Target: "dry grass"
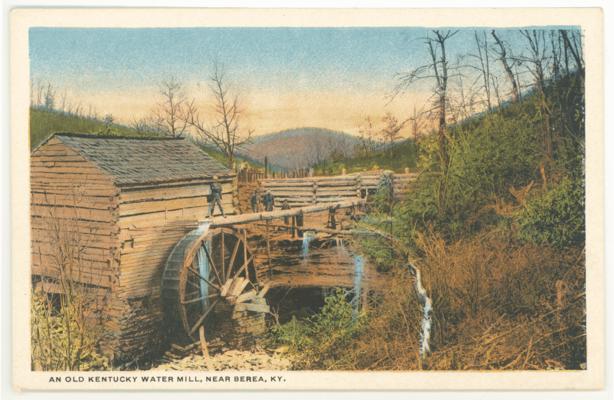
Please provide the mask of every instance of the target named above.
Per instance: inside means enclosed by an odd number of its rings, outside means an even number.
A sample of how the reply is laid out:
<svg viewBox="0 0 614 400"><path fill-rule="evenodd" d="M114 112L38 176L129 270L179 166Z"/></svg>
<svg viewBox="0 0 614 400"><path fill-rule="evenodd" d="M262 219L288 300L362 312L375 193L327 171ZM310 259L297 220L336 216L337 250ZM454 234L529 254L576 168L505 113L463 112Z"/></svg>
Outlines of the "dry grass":
<svg viewBox="0 0 614 400"><path fill-rule="evenodd" d="M414 294L412 276L408 273L400 270L394 273L386 292L372 297L365 328L346 350L350 354L346 357L344 369L409 370L425 369L438 370L481 370L580 369L586 366L584 272L584 250L571 248L564 252L529 244L515 243L507 236L494 231L470 239L448 244L432 233L421 236L418 242L424 284L433 301L433 327L431 341L432 352L423 359L418 356L418 342L421 317L421 309Z"/></svg>

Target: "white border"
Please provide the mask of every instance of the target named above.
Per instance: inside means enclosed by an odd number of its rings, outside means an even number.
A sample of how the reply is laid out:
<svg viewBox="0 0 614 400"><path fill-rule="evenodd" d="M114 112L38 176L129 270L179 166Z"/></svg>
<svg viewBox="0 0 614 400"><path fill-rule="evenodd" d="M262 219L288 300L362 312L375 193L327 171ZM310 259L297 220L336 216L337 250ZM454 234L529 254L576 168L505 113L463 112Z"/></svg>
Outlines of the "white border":
<svg viewBox="0 0 614 400"><path fill-rule="evenodd" d="M442 25L451 25L458 26L463 25L458 23L459 15L459 10L423 10L406 15L410 11L402 12L395 10L393 15L390 20L386 20L382 25L393 25L396 23L407 25L426 25L427 18L425 16L432 18L435 17L439 21L443 21ZM520 387L526 389L534 383L531 377L521 377L517 374L526 374L524 373L513 373L509 380L505 376L507 373L500 372L496 374L495 382L491 381L492 375L481 373L475 373L463 374L462 381L447 387L448 388L457 388L466 389L472 386L472 382L475 384L487 379L493 383L500 383L496 387L518 388ZM154 18L140 19L135 20L131 15L128 21L119 15L120 26L166 26L187 25L195 24L200 25L203 21L201 16L195 15L197 13L192 12L187 16L184 15L180 18L173 18L176 11L172 10L159 10L162 18L166 21L172 21L172 23L165 25L163 21L158 21ZM303 22L311 23L315 19L318 23L312 24L318 26L327 25L331 25L335 22L323 17L312 10L305 14L301 11L291 10L282 10L284 21L277 26L290 25L297 25ZM592 183L587 181L587 190L593 201L596 197L596 202L588 204L589 215L587 217L587 221L592 227L596 227L591 223L596 223L598 228L601 223L601 217L602 204L599 204L602 197L602 192L603 186L600 179L596 179ZM554 10L549 10L541 14L538 19L534 24L538 25L553 24L565 24L570 23L575 24L578 19L578 10L559 10L552 12ZM589 268L588 272L589 288L587 301L589 305L589 322L592 331L595 326L590 317L592 306L599 306L596 308L601 309L597 292L601 292L599 289L603 280L599 279L602 275L599 268ZM531 20L526 10L505 10L505 15L500 17L495 22L491 21L485 22L484 25L495 26L508 26L513 24L509 21L514 21L521 25L529 25ZM403 386L414 389L419 388L433 388L432 384L441 383L439 379L449 380L444 375L448 373L430 373L427 375L439 375L439 377L435 376L422 377L415 373L409 373L422 382L407 382ZM349 14L353 14L353 24L375 25L374 20L381 24L382 18L373 18L373 10L364 10L348 12L348 10L343 10L344 18ZM15 243L30 243L27 239L27 229L17 211L23 211L14 207L13 210L14 223L13 227L22 229L19 231L13 231ZM385 383L392 384L397 384L400 377L398 374L392 374L397 376L384 377L370 372L365 374L357 373L351 373L356 378L360 377L362 382L366 382L375 379L383 384L385 384L379 387L387 386ZM603 142L602 137L598 135L587 140L587 152L589 159L593 161L600 158L599 155L603 146ZM596 70L592 70L590 76L587 69L587 92L597 89L598 92L602 84L599 78L601 71L601 65L598 65ZM589 386L600 382L596 381L587 381L572 383L575 378L583 379L587 376L575 376L576 373L565 372L565 379L568 384L573 383L568 388L574 387L578 388L588 384ZM597 114L598 108L603 104L599 95L597 97L587 96L587 108L593 117L602 113ZM25 183L24 176L27 180L27 163L24 167L14 163L13 179L19 182ZM596 122L594 117L587 119L587 131L593 132L600 131L601 119L598 117ZM590 162L588 172L589 176L594 176L593 171L601 177L601 165ZM587 243L591 243L591 239L601 242L602 235L598 231L592 230L587 237ZM326 373L327 377L332 377L335 381L331 382L336 388L347 387L345 382L338 381L337 376ZM21 98L16 92L22 92L20 90L13 89L13 106L28 99ZM99 21L102 17L108 18L112 13L110 10L96 11L96 17ZM18 197L16 192L14 192L14 205L24 204L28 204L27 198ZM13 155L22 153L24 149L29 152L29 146L22 147L18 144L13 149ZM599 258L604 253L599 249L593 249L594 253L589 253L589 259L594 257ZM485 19L478 18L476 13L473 12L471 25L477 25ZM591 26L585 26L587 33L599 31L598 26L593 25ZM217 22L229 16L229 10L221 10L221 18L216 18ZM80 15L78 26L83 26L83 22L87 19L82 15L88 12L78 11ZM326 380L319 379L319 373L306 373L316 377L316 383L326 383ZM44 18L40 19L35 19L35 24L44 24ZM546 380L550 381L549 377L541 376L536 380ZM595 286L589 285L594 282L595 274L598 281ZM56 12L50 13L46 12L47 17L53 14L61 14ZM236 21L236 14L232 13L232 20ZM232 24L232 21L221 24L228 26ZM591 355L591 349L589 345L589 359L592 360ZM305 379L301 385L301 387L310 379ZM352 388L358 389L360 386L353 385ZM307 20L304 19L306 14L310 14ZM14 124L14 132L19 131ZM27 124L25 129L20 132L27 132ZM259 10L255 14L260 14L263 12ZM591 103L590 98L597 101ZM454 23L447 23L444 21L452 21ZM259 26L253 23L249 26ZM244 26L247 24L241 23L240 26ZM364 374L366 379L361 379ZM267 22L267 26L273 25ZM166 384L163 388L169 388ZM126 13L131 14L132 10ZM14 289L20 286L13 286ZM254 15L250 11L249 15ZM18 329L18 324L14 327ZM335 18L338 22L339 17ZM25 230L26 236L23 236ZM472 13L471 9L468 13ZM563 21L558 17L562 17ZM596 158L592 155L596 154ZM31 381L28 383L35 383ZM414 379L408 379L410 381Z"/></svg>

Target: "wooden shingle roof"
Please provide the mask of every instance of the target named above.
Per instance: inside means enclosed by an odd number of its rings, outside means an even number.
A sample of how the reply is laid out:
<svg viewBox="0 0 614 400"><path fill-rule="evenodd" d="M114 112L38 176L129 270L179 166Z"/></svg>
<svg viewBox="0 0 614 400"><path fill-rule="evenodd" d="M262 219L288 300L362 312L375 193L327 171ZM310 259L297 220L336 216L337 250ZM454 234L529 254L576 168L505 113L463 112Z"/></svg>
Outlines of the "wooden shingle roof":
<svg viewBox="0 0 614 400"><path fill-rule="evenodd" d="M213 159L191 141L180 138L142 138L64 133L56 133L53 137L77 151L87 159L109 174L117 185L132 185L205 179L215 176L219 177L233 175L232 171Z"/></svg>

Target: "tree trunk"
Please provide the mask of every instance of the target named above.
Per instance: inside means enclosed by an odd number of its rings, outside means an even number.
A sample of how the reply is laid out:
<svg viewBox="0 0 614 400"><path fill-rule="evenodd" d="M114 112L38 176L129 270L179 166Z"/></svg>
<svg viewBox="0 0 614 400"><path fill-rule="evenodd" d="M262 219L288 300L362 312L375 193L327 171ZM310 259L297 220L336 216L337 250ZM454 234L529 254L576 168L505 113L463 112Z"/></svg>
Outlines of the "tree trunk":
<svg viewBox="0 0 614 400"><path fill-rule="evenodd" d="M512 94L514 102L519 101L520 97L518 83L515 78L514 74L507 60L506 55L507 54L505 48L503 44L496 34L494 29L493 31L492 29L491 34L495 40L500 49L500 60L509 79L512 86Z"/></svg>

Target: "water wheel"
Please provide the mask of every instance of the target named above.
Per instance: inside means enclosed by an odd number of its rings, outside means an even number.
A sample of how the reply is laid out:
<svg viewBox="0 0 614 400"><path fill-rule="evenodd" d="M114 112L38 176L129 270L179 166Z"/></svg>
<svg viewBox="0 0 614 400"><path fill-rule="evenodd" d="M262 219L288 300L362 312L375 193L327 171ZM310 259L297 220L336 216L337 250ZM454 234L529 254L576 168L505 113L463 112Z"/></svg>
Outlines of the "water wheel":
<svg viewBox="0 0 614 400"><path fill-rule="evenodd" d="M221 308L223 302L232 304L246 290L257 290L258 286L252 253L246 241L245 231L227 227L215 228L202 227L189 233L178 242L167 259L162 281L162 294L167 316L187 337L195 340L198 336L198 331L201 326L206 325L215 312L216 308Z"/></svg>

